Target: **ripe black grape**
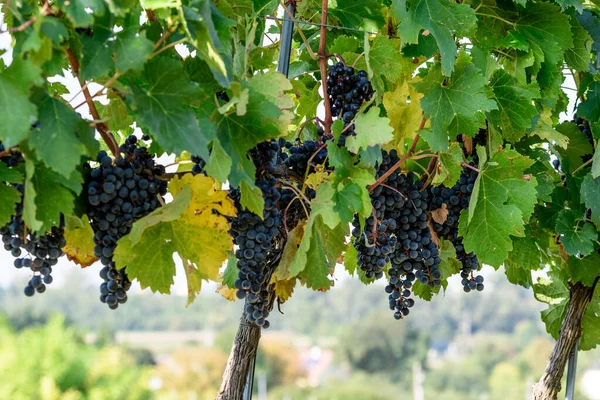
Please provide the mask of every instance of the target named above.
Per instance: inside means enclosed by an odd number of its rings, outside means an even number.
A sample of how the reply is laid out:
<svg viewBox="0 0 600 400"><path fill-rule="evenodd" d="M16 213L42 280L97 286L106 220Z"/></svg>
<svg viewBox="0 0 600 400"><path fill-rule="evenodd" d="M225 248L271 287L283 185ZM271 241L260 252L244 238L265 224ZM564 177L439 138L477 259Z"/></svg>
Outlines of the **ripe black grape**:
<svg viewBox="0 0 600 400"><path fill-rule="evenodd" d="M362 106L363 102L368 101L372 98L374 91L365 71L360 70L357 74L352 66L346 66L341 61L336 64L329 67L327 79L327 92L331 99L331 112L334 117L341 116L346 123L350 123Z"/></svg>
<svg viewBox="0 0 600 400"><path fill-rule="evenodd" d="M99 151L96 160L100 165L91 170L87 187L88 213L91 225L95 233L94 240L96 245L94 252L104 266L100 274L104 282L101 286L101 301L113 309L127 301L126 293L132 285L126 273L126 266L116 266L113 259L117 241L130 232L133 223L161 206L162 197L167 191L167 182L159 179L165 172L165 168L155 162L145 147L139 147L137 138L131 135L120 148L122 156L114 160L104 151Z"/></svg>

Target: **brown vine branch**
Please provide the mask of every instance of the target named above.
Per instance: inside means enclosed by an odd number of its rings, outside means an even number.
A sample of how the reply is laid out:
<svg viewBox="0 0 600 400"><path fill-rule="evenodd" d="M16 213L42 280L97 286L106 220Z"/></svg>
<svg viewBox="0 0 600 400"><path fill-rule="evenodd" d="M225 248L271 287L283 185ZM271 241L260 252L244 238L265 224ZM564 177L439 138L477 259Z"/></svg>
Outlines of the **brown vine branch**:
<svg viewBox="0 0 600 400"><path fill-rule="evenodd" d="M72 68L75 75L78 79L90 111L90 113L95 121L100 121L101 119L85 81L80 78L79 68L79 64L74 54L71 49L67 49L67 54ZM115 157L119 157L120 151L119 146L114 137L110 132L106 123L102 122L96 125L96 127L101 136Z"/></svg>
<svg viewBox="0 0 600 400"><path fill-rule="evenodd" d="M479 169L465 162L461 162L461 166L468 168L478 173L480 172Z"/></svg>
<svg viewBox="0 0 600 400"><path fill-rule="evenodd" d="M414 138L410 148L409 149L396 164L391 167L373 184L368 187L369 192L372 192L376 187L380 185L393 173L405 163L408 158L410 158L415 149L417 144L420 137L420 134L417 133ZM418 130L422 130L424 128L427 118L423 117L419 126Z"/></svg>
<svg viewBox="0 0 600 400"><path fill-rule="evenodd" d="M333 122L331 111L330 99L328 94L327 77L327 65L326 42L327 28L324 26L320 26L320 31L319 52L318 52L323 94L325 111L324 131L325 135L331 135L331 126ZM321 23L322 25L327 23L328 6L328 0L322 0L322 8Z"/></svg>
<svg viewBox="0 0 600 400"><path fill-rule="evenodd" d="M145 9L145 12L149 21L152 22L157 22L157 19L153 11L154 10L149 9Z"/></svg>
<svg viewBox="0 0 600 400"><path fill-rule="evenodd" d="M594 283L591 287L585 286L579 282L571 286L570 291L570 297L565 315L556 344L551 354L544 374L534 386L533 391L534 400L556 400L557 396L561 389L561 381L570 352L580 337L582 332L582 320L585 312L592 298L598 279L597 277Z"/></svg>
<svg viewBox="0 0 600 400"><path fill-rule="evenodd" d="M38 20L38 16L33 16L33 17L26 21L20 25L12 28L7 29L6 31L0 30L0 33L9 33L20 32L24 31L34 23ZM48 3L44 3L42 8L40 11L42 15L49 15L50 13L50 7ZM4 8L8 9L8 5Z"/></svg>
<svg viewBox="0 0 600 400"><path fill-rule="evenodd" d="M109 89L116 80L121 76L119 72L116 72L104 85L102 89L98 90L95 94L91 96L92 99L97 97L101 95L104 90ZM78 95L88 88L88 83L86 83L79 92L74 95L70 102L74 100ZM76 110L82 106L87 103L87 99L72 108Z"/></svg>

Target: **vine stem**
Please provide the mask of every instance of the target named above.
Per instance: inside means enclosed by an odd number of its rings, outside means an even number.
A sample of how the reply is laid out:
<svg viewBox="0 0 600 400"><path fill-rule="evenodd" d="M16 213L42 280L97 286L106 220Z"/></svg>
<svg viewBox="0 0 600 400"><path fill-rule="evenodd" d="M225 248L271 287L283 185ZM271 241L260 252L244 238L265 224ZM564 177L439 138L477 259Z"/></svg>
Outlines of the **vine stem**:
<svg viewBox="0 0 600 400"><path fill-rule="evenodd" d="M81 79L79 72L79 64L74 54L71 49L67 49L68 58L74 73L77 77L90 111L90 113L95 121L100 121L101 119L85 81L86 80ZM118 158L120 153L119 147L114 137L110 132L105 122L98 122L96 127L101 136L115 157Z"/></svg>
<svg viewBox="0 0 600 400"><path fill-rule="evenodd" d="M590 158L589 160L584 163L574 171L570 174L573 175L574 175L582 169L588 166L589 165L594 161L593 158Z"/></svg>
<svg viewBox="0 0 600 400"><path fill-rule="evenodd" d="M102 94L103 91L110 88L115 81L121 76L119 72L117 72L104 84L103 88L98 91L93 95L91 97L92 99L97 97ZM88 83L86 83L79 92L75 94L71 100L68 102L71 102L81 93L86 89L88 88ZM74 107L72 107L76 110L82 106L87 103L87 97L84 101Z"/></svg>
<svg viewBox="0 0 600 400"><path fill-rule="evenodd" d="M465 162L461 162L461 166L468 168L478 173L481 172L476 167L472 166L469 164Z"/></svg>
<svg viewBox="0 0 600 400"><path fill-rule="evenodd" d="M319 56L319 64L321 76L325 111L324 132L327 136L331 134L331 126L333 122L331 111L330 99L327 90L328 89L327 82L327 62L326 45L327 27L323 25L327 24L328 6L328 0L322 0L322 10L321 19L320 36L318 56Z"/></svg>
<svg viewBox="0 0 600 400"><path fill-rule="evenodd" d="M396 164L391 167L373 184L368 187L369 192L372 192L376 187L380 185L395 171L403 165L406 161L414 152L420 136L421 135L417 133L414 138L410 148L407 153L405 153L402 157ZM420 124L418 129L419 131L423 129L425 125L426 121L426 117L423 117Z"/></svg>
<svg viewBox="0 0 600 400"><path fill-rule="evenodd" d="M566 309L566 313L559 334L558 339L552 352L544 374L540 379L533 387L533 396L534 400L556 400L557 396L561 389L561 380L569 355L577 341L581 337L582 331L582 320L586 310L593 296L599 278L597 277L591 287L585 286L580 282L570 286L570 297Z"/></svg>

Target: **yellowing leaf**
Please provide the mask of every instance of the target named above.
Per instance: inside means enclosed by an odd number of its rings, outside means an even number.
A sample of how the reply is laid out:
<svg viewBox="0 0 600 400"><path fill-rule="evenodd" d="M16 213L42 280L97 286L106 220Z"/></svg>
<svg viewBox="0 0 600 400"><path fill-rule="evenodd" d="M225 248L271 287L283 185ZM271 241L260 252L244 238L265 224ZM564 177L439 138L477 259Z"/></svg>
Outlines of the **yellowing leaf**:
<svg viewBox="0 0 600 400"><path fill-rule="evenodd" d="M297 280L296 278L292 278L288 280L277 280L273 283L275 283L275 295L279 298L280 302L284 302L288 300L292 296Z"/></svg>
<svg viewBox="0 0 600 400"><path fill-rule="evenodd" d="M188 305L192 303L196 295L200 291L203 280L219 280L219 270L232 248L232 242L228 233L229 225L225 216L235 215L235 207L225 191L219 190L215 181L210 177L185 175L181 178L175 177L169 185L174 196L174 200L135 223L130 234L119 240L114 258L115 262L119 268L126 267L130 278L137 278L143 288L148 287L161 293L169 293L175 271L174 255L176 252L183 262L188 284Z"/></svg>
<svg viewBox="0 0 600 400"><path fill-rule="evenodd" d="M387 112L387 115L390 120L389 125L394 129L393 138L388 147L397 149L402 154L404 151L404 145L407 141L411 141L417 133L422 119L422 114L420 106L420 101L423 96L423 94L417 92L408 82L404 82L396 87L395 91L389 92L385 92L383 96L383 104ZM414 82L418 82L418 78L415 78Z"/></svg>
<svg viewBox="0 0 600 400"><path fill-rule="evenodd" d="M67 242L67 244L62 250L70 261L72 261L84 268L93 264L97 259L94 255L94 233L88 218L85 214L81 219L74 217L66 217L66 226L64 232L64 236Z"/></svg>
<svg viewBox="0 0 600 400"><path fill-rule="evenodd" d="M226 299L230 301L234 301L238 300L236 295L237 289L234 288L232 289L227 286L228 285L222 284L217 288L216 292L218 293Z"/></svg>

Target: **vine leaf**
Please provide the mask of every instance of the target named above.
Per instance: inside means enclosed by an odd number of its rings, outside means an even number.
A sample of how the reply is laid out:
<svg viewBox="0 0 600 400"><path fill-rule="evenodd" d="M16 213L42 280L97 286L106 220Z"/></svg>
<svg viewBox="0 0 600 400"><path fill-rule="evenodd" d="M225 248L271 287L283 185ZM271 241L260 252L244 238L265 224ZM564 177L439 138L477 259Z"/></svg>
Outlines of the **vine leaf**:
<svg viewBox="0 0 600 400"><path fill-rule="evenodd" d="M582 157L593 153L593 148L586 135L580 130L578 128L576 124L572 122L565 122L556 126L556 131L568 137L568 144L565 150L558 149L563 159L568 160L568 167L569 171L573 172L583 164Z"/></svg>
<svg viewBox="0 0 600 400"><path fill-rule="evenodd" d="M598 239L598 234L591 223L587 223L584 221L578 221L577 214L571 210L563 210L558 216L556 223L556 232L562 235L560 239L566 253L573 256L586 256L590 254L594 251L594 241Z"/></svg>
<svg viewBox="0 0 600 400"><path fill-rule="evenodd" d="M588 91L586 95L586 100L578 105L577 110L577 116L584 118L589 121L596 121L600 120L600 82L594 82L590 84Z"/></svg>
<svg viewBox="0 0 600 400"><path fill-rule="evenodd" d="M596 227L600 227L600 178L594 178L589 174L587 174L584 179L581 185L581 197L586 207L591 210L591 219L596 225Z"/></svg>
<svg viewBox="0 0 600 400"><path fill-rule="evenodd" d="M572 35L570 27L569 17L561 11L559 6L551 3L535 4L529 4L515 24L515 30L524 37L531 43L537 45L543 53L545 62L553 65L561 61L565 51L573 46Z"/></svg>
<svg viewBox="0 0 600 400"><path fill-rule="evenodd" d="M383 104L388 116L390 120L389 124L394 130L394 136L389 145L386 145L403 151L405 143L413 139L419 128L422 118L422 113L420 104L423 94L419 93L406 81L396 87L394 91L383 93ZM414 82L419 82L415 77Z"/></svg>
<svg viewBox="0 0 600 400"><path fill-rule="evenodd" d="M556 143L556 145L565 149L568 147L569 137L566 136L553 127L552 116L552 110L546 107L541 113L536 125L533 130L532 134L539 136L539 137L548 141L552 141Z"/></svg>
<svg viewBox="0 0 600 400"><path fill-rule="evenodd" d="M567 49L565 53L565 61L570 67L577 71L587 72L590 65L590 54L593 41L592 37L588 33L581 24L574 16L570 18L572 37L573 35L573 47Z"/></svg>
<svg viewBox="0 0 600 400"><path fill-rule="evenodd" d="M592 253L591 255L581 258L574 256L569 257L566 263L566 268L574 282L580 281L587 286L591 286L599 275L600 273L600 254L596 253Z"/></svg>
<svg viewBox="0 0 600 400"><path fill-rule="evenodd" d="M401 22L399 26L400 36L404 44L406 43L417 44L421 30L425 29L431 32L438 45L442 60L441 72L448 77L453 71L456 55L456 46L453 33L460 37L467 36L475 30L477 21L474 10L469 5L440 0L392 0L392 8L396 16ZM410 8L407 10L407 3Z"/></svg>
<svg viewBox="0 0 600 400"><path fill-rule="evenodd" d="M34 212L35 220L32 225L29 221L28 226L32 231L44 233L49 231L53 225L60 226L61 215L68 216L72 215L75 204L75 194L80 194L82 180L81 176L77 171L73 171L68 180L41 164L34 164L34 161L26 160L27 179L25 183L25 201ZM34 197L30 198L31 193L35 193Z"/></svg>
<svg viewBox="0 0 600 400"><path fill-rule="evenodd" d="M3 122L0 125L0 139L7 148L14 147L27 137L31 125L37 120L37 107L29 101L28 94L29 85L23 90L22 82L11 79L11 68L4 70L0 76L0 118Z"/></svg>
<svg viewBox="0 0 600 400"><path fill-rule="evenodd" d="M379 108L373 107L366 113L359 113L356 118L355 127L356 136L351 136L346 139L346 147L350 152L357 153L370 147L378 145L382 145L392 140L394 130L389 124L389 118L379 116Z"/></svg>
<svg viewBox="0 0 600 400"><path fill-rule="evenodd" d="M188 305L194 301L196 294L200 291L203 280L219 280L219 268L228 257L232 248L232 243L228 233L229 225L225 216L235 215L235 207L225 191L218 190L215 181L210 178L199 175L194 177L188 174L181 178L175 177L170 184L170 192L174 195L174 200L135 223L130 234L119 240L114 259L118 268L127 267L127 273L133 278L137 278L143 288L148 287L161 293L169 293L175 273L174 253L178 254L183 263L188 282Z"/></svg>
<svg viewBox="0 0 600 400"><path fill-rule="evenodd" d="M209 160L208 144L214 137L214 130L210 127L201 130L194 112L189 106L196 103L203 94L201 89L188 78L182 67L181 63L169 58L160 57L154 59L146 64L138 84L132 85L133 93L133 101L136 107L139 123L148 128L153 138L157 140L163 149L170 152L180 153L185 150L206 160Z"/></svg>
<svg viewBox="0 0 600 400"><path fill-rule="evenodd" d="M21 201L21 193L8 183L22 183L23 179L22 175L14 169L9 169L4 163L0 162L0 199L3 199L0 203L0 226L3 226L9 223L15 212L15 205Z"/></svg>
<svg viewBox="0 0 600 400"><path fill-rule="evenodd" d="M355 27L376 28L384 24L384 20L381 11L381 4L376 0L337 0L337 4L329 9L329 14L339 20L342 26L351 27Z"/></svg>
<svg viewBox="0 0 600 400"><path fill-rule="evenodd" d="M453 143L446 152L440 152L438 155L438 162L436 172L432 182L433 185L438 186L443 184L447 187L451 187L454 186L460 177L462 170L461 162L463 161L463 151L458 143Z"/></svg>
<svg viewBox="0 0 600 400"><path fill-rule="evenodd" d="M250 186L245 180L241 182L240 190L241 194L241 198L240 202L242 206L249 211L257 215L261 218L263 218L264 204L264 199L262 195L261 189L255 186Z"/></svg>
<svg viewBox="0 0 600 400"><path fill-rule="evenodd" d="M526 131L531 127L531 121L538 113L533 101L541 96L535 82L526 86L520 86L516 79L503 70L497 70L492 77L490 83L498 108L489 112L489 120L494 124L500 126L503 135L505 139L511 142L515 142L525 135Z"/></svg>
<svg viewBox="0 0 600 400"><path fill-rule="evenodd" d="M582 333L580 345L580 350L590 350L595 348L600 342L600 288L596 287L592 298L584 314L582 322Z"/></svg>
<svg viewBox="0 0 600 400"><path fill-rule="evenodd" d="M459 235L464 237L464 246L468 252L473 251L477 254L482 262L497 267L501 265L512 248L511 236L522 237L524 233L524 225L532 213L537 200L536 188L537 182L535 178L524 177L524 171L533 164L532 160L511 149L506 149L493 155L487 163L485 151L482 147L478 147L477 151L480 161L480 169L473 192L469 209L461 212L459 227Z"/></svg>
<svg viewBox="0 0 600 400"><path fill-rule="evenodd" d="M94 14L100 15L104 14L106 5L100 0L58 0L57 4L66 14L72 21L74 23L74 27L87 27L93 24L94 20ZM87 13L86 8L91 9L95 13Z"/></svg>
<svg viewBox="0 0 600 400"><path fill-rule="evenodd" d="M489 111L497 108L495 101L488 99L484 93L485 81L478 68L473 65L470 57L465 52L461 52L456 63L456 68L450 79L446 82L439 64L432 66L426 77L420 82L414 83L413 86L425 96L421 99L421 106L427 118L431 120L431 132L424 135L424 139L429 143L433 151L442 151L447 149L449 145L448 135L455 137L459 134L466 134L470 136L475 136L479 129L485 127L485 115L482 111Z"/></svg>
<svg viewBox="0 0 600 400"><path fill-rule="evenodd" d="M524 238L518 237L513 239L513 248L505 262L504 261L505 273L508 279L511 283L520 285L528 289L533 284L531 271L540 269L541 263L541 257L537 246L535 240L531 239L529 234Z"/></svg>
<svg viewBox="0 0 600 400"><path fill-rule="evenodd" d="M542 320L545 323L547 332L553 337L557 339L566 312L566 308L570 294L569 289L564 282L566 281L566 277L551 269L548 274L549 279L542 278L538 278L537 283L533 285L534 296L539 301L548 304L548 308L540 312Z"/></svg>
<svg viewBox="0 0 600 400"><path fill-rule="evenodd" d="M94 233L88 218L85 214L81 219L75 216L71 216L65 217L65 225L64 234L67 244L62 250L70 261L74 262L83 268L88 267L98 260L94 255Z"/></svg>
<svg viewBox="0 0 600 400"><path fill-rule="evenodd" d="M93 140L93 130L87 124L83 124L78 114L62 102L43 94L37 96L39 111L39 124L30 133L29 145L36 151L36 155L39 160L43 161L46 166L68 179L79 165L81 156L90 154L82 140Z"/></svg>

